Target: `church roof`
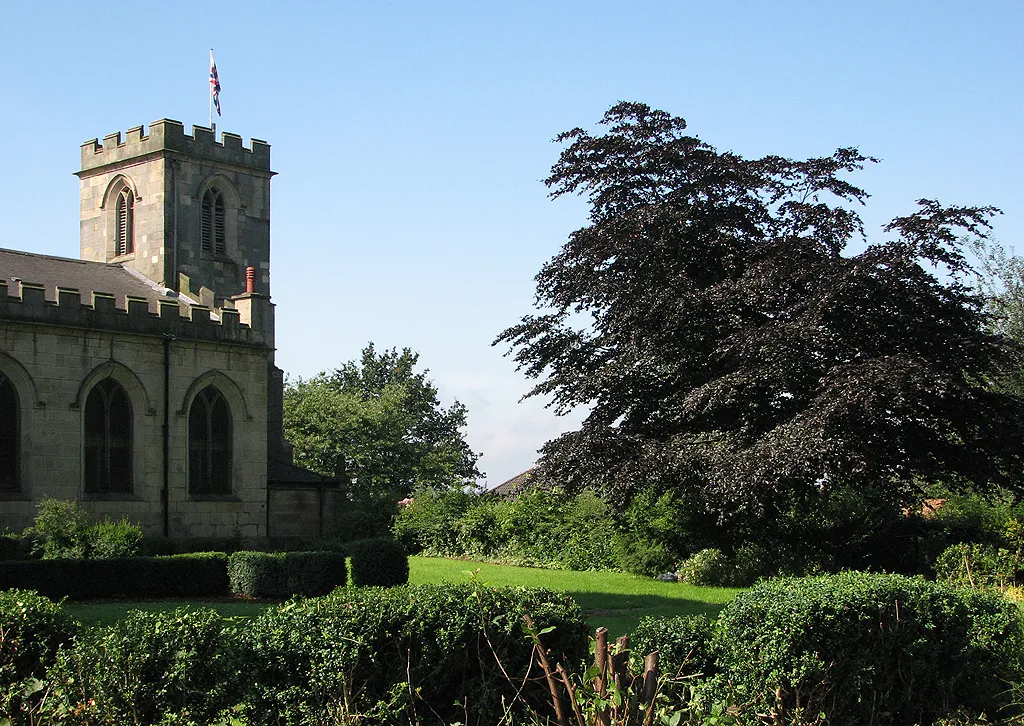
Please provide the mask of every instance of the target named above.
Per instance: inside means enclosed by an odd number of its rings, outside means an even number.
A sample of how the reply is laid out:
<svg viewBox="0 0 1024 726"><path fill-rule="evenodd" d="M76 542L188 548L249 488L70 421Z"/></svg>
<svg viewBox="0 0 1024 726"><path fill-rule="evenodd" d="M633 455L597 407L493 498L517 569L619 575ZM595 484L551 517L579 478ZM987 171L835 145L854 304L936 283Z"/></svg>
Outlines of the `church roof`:
<svg viewBox="0 0 1024 726"><path fill-rule="evenodd" d="M76 289L80 292L83 301L91 300L93 292L115 296L115 306L123 309L127 307L127 296L148 299L151 312L158 313L158 300L168 300L168 290L120 264L89 261L19 251L0 248L0 279L7 282L9 291L13 292L14 283L29 283L44 286L46 299L52 301L57 299L57 287ZM178 303L188 305L190 301L182 296Z"/></svg>

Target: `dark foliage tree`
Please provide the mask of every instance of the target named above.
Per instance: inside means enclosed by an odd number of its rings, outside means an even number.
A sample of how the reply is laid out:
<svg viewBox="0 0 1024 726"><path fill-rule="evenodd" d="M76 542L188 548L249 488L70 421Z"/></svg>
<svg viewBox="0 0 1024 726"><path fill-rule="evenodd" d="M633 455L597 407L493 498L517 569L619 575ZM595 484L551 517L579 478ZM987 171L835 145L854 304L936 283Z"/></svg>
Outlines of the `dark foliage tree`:
<svg viewBox="0 0 1024 726"><path fill-rule="evenodd" d="M471 485L480 474L476 467L478 456L469 449L462 431L466 424L467 408L457 400L446 410L437 399L437 390L424 372L415 371L420 356L408 349L377 352L371 342L362 352L361 361L349 361L338 369L287 385L284 397L285 436L295 447L295 463L344 482L354 495L381 494L390 498L407 496L418 487L450 488Z"/></svg>
<svg viewBox="0 0 1024 726"><path fill-rule="evenodd" d="M539 382L528 395L549 395L558 413L583 405L591 410L581 428L546 444L541 453L544 472L571 489L594 485L623 501L648 484L677 489L723 520L769 523L816 507L833 492L850 491L892 509L914 505L924 483L939 479L956 488L1020 487L1024 460L1024 407L1018 397L989 384L1016 356L1005 338L990 330L963 246L963 237L985 237L993 207L950 207L922 198L915 212L893 220L883 229L887 238L855 254L843 254L850 242L866 239L857 209L868 195L843 178L875 160L847 147L828 157L796 160L773 156L749 160L685 134L685 120L637 103L620 103L605 113L601 135L576 128L557 137L566 145L546 182L555 197L576 193L590 200L590 219L536 277L539 314L525 317L494 341L510 345L520 369Z"/></svg>

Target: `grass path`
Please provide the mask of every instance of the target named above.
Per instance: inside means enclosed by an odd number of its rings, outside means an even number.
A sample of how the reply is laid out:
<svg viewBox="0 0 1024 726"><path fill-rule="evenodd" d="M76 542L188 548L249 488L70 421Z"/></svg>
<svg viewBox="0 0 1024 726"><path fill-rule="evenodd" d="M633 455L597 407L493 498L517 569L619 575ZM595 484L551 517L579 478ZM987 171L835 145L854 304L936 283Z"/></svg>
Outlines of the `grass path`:
<svg viewBox="0 0 1024 726"><path fill-rule="evenodd" d="M515 585L549 588L570 593L588 614L588 622L592 627L605 626L615 636L630 632L644 615L666 616L704 613L712 617L740 591L729 588L709 588L664 582L619 572L581 572L507 566L479 562L420 557L410 557L410 582L414 584L435 584L443 582L467 582L475 575L483 584L492 586ZM275 603L220 599L211 601L101 602L69 602L65 604L66 611L86 625L107 625L123 617L130 610L162 611L182 607L211 607L225 617L252 618Z"/></svg>

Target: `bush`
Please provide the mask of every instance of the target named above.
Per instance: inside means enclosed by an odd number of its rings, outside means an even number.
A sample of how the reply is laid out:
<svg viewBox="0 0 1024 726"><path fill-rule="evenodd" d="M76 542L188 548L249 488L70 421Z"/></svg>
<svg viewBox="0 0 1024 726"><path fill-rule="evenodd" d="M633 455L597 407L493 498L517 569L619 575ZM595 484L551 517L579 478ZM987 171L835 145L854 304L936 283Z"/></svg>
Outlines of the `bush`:
<svg viewBox="0 0 1024 726"><path fill-rule="evenodd" d="M732 565L727 557L720 550L708 548L695 553L680 565L678 572L681 581L689 584L701 586L726 586L732 583Z"/></svg>
<svg viewBox="0 0 1024 726"><path fill-rule="evenodd" d="M704 615L661 618L643 617L632 634L632 651L635 658L641 659L650 652L659 651L660 671L668 677L700 675L709 676L716 672L712 647L713 625Z"/></svg>
<svg viewBox="0 0 1024 726"><path fill-rule="evenodd" d="M402 545L395 540L387 538L374 538L349 543L349 552L351 557L352 581L355 586L393 586L408 583L409 571L408 558Z"/></svg>
<svg viewBox="0 0 1024 726"><path fill-rule="evenodd" d="M394 535L405 547L408 552L415 554L423 553L436 556L456 556L461 554L464 543L457 542L459 533L456 524L467 511L481 500L479 496L461 491L445 491L425 490L416 493L411 503L399 510L392 528Z"/></svg>
<svg viewBox="0 0 1024 726"><path fill-rule="evenodd" d="M49 708L52 717L62 716L65 724L147 724L168 723L171 717L179 717L173 723L210 723L221 710L236 703L239 697L231 655L220 617L215 611L178 609L172 612L153 613L134 611L111 627L86 629L73 647L61 652L50 678L55 688Z"/></svg>
<svg viewBox="0 0 1024 726"><path fill-rule="evenodd" d="M1002 589L1016 585L1020 563L1017 552L978 543L959 543L949 547L940 554L935 563L935 571L936 579L967 587L990 587Z"/></svg>
<svg viewBox="0 0 1024 726"><path fill-rule="evenodd" d="M718 663L733 684L745 689L754 711L771 713L781 723L823 713L828 723L927 724L955 711L995 714L1004 704L1006 684L1021 680L1019 654L1024 642L1021 619L1016 607L994 595L952 589L935 583L894 575L847 573L837 575L766 581L739 595L721 613L714 641Z"/></svg>
<svg viewBox="0 0 1024 726"><path fill-rule="evenodd" d="M227 558L222 552L167 557L96 560L75 560L61 559L0 562L0 589L11 588L33 589L48 597L67 597L73 599L114 598L145 598L218 596L229 594L227 574Z"/></svg>
<svg viewBox="0 0 1024 726"><path fill-rule="evenodd" d="M314 551L312 552L290 552L286 554L287 586L290 595L298 594L308 596L326 595L337 587L344 586L347 580L347 567L346 558L343 553L331 551Z"/></svg>
<svg viewBox="0 0 1024 726"><path fill-rule="evenodd" d="M308 552L270 553L250 551L240 551L229 556L228 571L231 592L249 597L266 598L283 598L298 594L314 596L327 594L336 587L345 585L347 578L345 554L331 551Z"/></svg>
<svg viewBox="0 0 1024 726"><path fill-rule="evenodd" d="M124 519L117 521L105 520L87 529L88 556L97 559L107 559L132 557L138 553L143 534L139 526Z"/></svg>
<svg viewBox="0 0 1024 726"><path fill-rule="evenodd" d="M522 613L531 613L538 628L555 628L544 637L552 659L574 664L586 654L587 639L581 611L566 594L522 588L484 588L468 585L454 585L340 589L325 598L291 601L254 619L240 634L240 670L248 680L246 702L253 726L348 722L342 717L360 714L372 723L498 723L504 713L503 704L513 704L518 690L540 709L546 701L546 688L535 680L523 684L532 656L532 645L525 635ZM510 682L503 676L502 668L514 679Z"/></svg>
<svg viewBox="0 0 1024 726"><path fill-rule="evenodd" d="M11 536L0 536L0 561L17 559L20 553L19 539Z"/></svg>
<svg viewBox="0 0 1024 726"><path fill-rule="evenodd" d="M30 680L43 678L47 669L53 662L58 649L73 639L79 625L69 616L64 613L60 605L32 591L18 590L0 591L0 720L7 718L14 720L22 708L26 692L32 690Z"/></svg>
<svg viewBox="0 0 1024 726"><path fill-rule="evenodd" d="M283 598L289 595L287 566L284 553L270 553L250 551L241 551L231 554L228 560L228 572L231 592L251 597L266 598Z"/></svg>
<svg viewBox="0 0 1024 726"><path fill-rule="evenodd" d="M44 559L81 559L87 556L89 547L88 538L89 521L87 513L79 507L77 502L43 498L37 508L37 515L32 526L25 531L25 536L33 541L33 552L41 554Z"/></svg>

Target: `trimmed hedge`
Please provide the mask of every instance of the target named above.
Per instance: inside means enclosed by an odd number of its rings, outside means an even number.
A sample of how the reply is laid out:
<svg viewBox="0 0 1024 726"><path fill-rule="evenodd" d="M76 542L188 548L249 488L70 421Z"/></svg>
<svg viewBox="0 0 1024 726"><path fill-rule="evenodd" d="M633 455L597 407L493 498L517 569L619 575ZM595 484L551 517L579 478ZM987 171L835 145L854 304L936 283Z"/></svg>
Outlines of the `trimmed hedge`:
<svg viewBox="0 0 1024 726"><path fill-rule="evenodd" d="M652 652L659 651L660 671L670 677L699 675L710 676L716 672L712 642L714 627L712 622L704 615L661 618L643 617L632 634L632 653L638 661L635 665L639 673L643 657Z"/></svg>
<svg viewBox="0 0 1024 726"><path fill-rule="evenodd" d="M85 560L66 559L9 561L0 562L0 589L18 588L34 590L48 597L78 599L113 598L145 598L223 596L229 594L227 571L227 556L223 553L197 553L170 557Z"/></svg>
<svg viewBox="0 0 1024 726"><path fill-rule="evenodd" d="M335 588L346 584L347 572L344 554L332 551L271 553L251 551L239 551L228 557L228 573L231 591L236 594L261 598L281 598L299 594L309 596L325 595Z"/></svg>
<svg viewBox="0 0 1024 726"><path fill-rule="evenodd" d="M523 688L523 697L542 712L546 712L546 687L535 678L523 686L522 677L529 671L533 650L524 628L523 613L530 613L537 628L555 628L544 636L553 661L561 660L573 668L587 653L587 630L580 609L567 594L527 588L478 588L468 585L454 585L340 589L325 598L291 601L250 621L240 633L239 670L248 679L247 712L252 726L327 723L343 714L362 714L371 723L498 723L504 713L502 704L514 705L518 689ZM502 667L515 681L504 678Z"/></svg>
<svg viewBox="0 0 1024 726"><path fill-rule="evenodd" d="M17 723L17 715L28 696L26 687L30 679L42 679L48 666L52 664L59 648L71 641L78 629L78 623L64 613L60 605L32 591L8 590L0 593L0 720L8 718Z"/></svg>
<svg viewBox="0 0 1024 726"><path fill-rule="evenodd" d="M925 724L959 710L993 716L1006 704L1008 683L1021 682L1024 631L1018 607L995 595L958 590L919 578L851 572L838 575L766 581L739 595L721 612L714 639L718 665L733 684L743 685L755 711L775 713L781 721L823 713L828 723Z"/></svg>
<svg viewBox="0 0 1024 726"><path fill-rule="evenodd" d="M374 538L351 542L348 547L351 560L353 585L362 586L382 586L387 587L405 584L409 578L408 557L402 544L392 538Z"/></svg>
<svg viewBox="0 0 1024 726"><path fill-rule="evenodd" d="M48 679L55 690L44 706L51 723L92 725L97 724L209 724L224 709L237 703L239 692L236 670L232 661L231 633L224 630L224 621L214 610L180 610L154 613L135 611L108 628L85 628L72 647L61 651Z"/></svg>

